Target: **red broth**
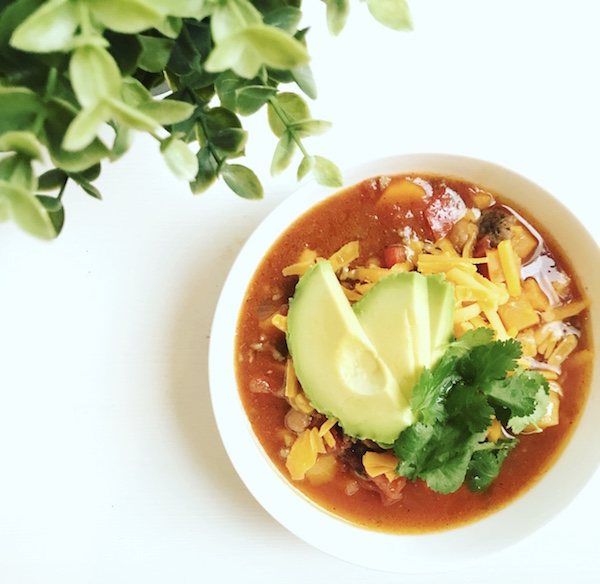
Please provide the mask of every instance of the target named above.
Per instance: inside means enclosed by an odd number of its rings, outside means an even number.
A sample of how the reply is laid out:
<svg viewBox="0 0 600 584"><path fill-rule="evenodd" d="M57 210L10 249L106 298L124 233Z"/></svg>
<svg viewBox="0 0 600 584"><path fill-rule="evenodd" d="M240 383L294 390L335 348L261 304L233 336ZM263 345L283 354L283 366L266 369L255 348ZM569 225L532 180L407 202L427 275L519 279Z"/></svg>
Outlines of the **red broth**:
<svg viewBox="0 0 600 584"><path fill-rule="evenodd" d="M365 181L322 202L295 221L278 239L260 263L248 288L238 322L236 342L236 373L242 402L255 434L267 455L286 478L319 506L346 520L374 530L399 533L419 533L444 530L477 520L507 505L539 480L564 448L578 421L589 391L592 363L591 337L586 309L568 317L568 324L579 331L577 347L563 363L557 381L562 388L558 425L548 427L542 432L519 436L519 444L509 455L495 481L484 492L473 493L464 485L452 494L434 494L421 479L413 482L400 479L391 483L382 476L374 480L366 475L353 451L362 447L344 435L339 427L333 428L337 446L326 448L335 462L325 483L310 479L292 480L286 464L291 441L305 426L318 427L325 419L321 414L299 415L290 430L289 413L291 406L283 391L288 356L284 333L272 324L273 314L286 315L288 299L293 295L298 276L282 276L283 269L296 262L304 250L310 249L326 259L348 242L360 241L360 255L352 264L359 266L375 263L384 264L389 257L385 250L405 242L407 232L423 242L434 242L441 234L458 248L465 243L459 220L434 213L433 199L443 202L447 192L459 195L467 209L507 211L537 239L537 246L523 261L523 267L532 266L535 258L545 266L548 278L568 276L560 291L560 306L584 301L576 275L554 240L533 217L527 216L497 193L490 193L471 183L446 177L406 175ZM409 181L424 190L425 197L415 197L416 188L386 199L382 195L394 191L389 186ZM483 237L477 243L479 247L487 243Z"/></svg>

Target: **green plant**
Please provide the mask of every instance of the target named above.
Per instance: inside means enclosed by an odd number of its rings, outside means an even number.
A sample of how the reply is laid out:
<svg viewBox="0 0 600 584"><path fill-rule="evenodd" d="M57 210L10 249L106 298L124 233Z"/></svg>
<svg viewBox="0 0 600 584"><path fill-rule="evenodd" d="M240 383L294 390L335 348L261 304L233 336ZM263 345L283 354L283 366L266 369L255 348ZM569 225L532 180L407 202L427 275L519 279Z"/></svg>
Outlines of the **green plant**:
<svg viewBox="0 0 600 584"><path fill-rule="evenodd" d="M304 140L328 130L330 123L313 119L303 93L310 98L316 98L315 84L308 63L307 28L298 28L302 17L301 0L7 0L0 9L0 221L12 219L24 230L45 240L58 236L64 223L63 193L69 180L78 184L88 195L101 198L93 183L101 173L101 163L117 159L130 148L132 131L148 132L156 139L166 164L176 176L189 182L193 194L205 191L219 176L238 195L252 199L263 197L262 185L253 170L232 161L243 156L248 137L240 119L268 107L268 123L278 139L270 169L273 176L287 169L299 150L298 180L310 173L320 184L338 186L342 178L336 165L328 159L308 153ZM398 30L410 28L411 22L406 0L365 0L371 14L383 24ZM337 35L345 26L350 0L324 0L329 31ZM290 85L301 92L282 90Z"/></svg>

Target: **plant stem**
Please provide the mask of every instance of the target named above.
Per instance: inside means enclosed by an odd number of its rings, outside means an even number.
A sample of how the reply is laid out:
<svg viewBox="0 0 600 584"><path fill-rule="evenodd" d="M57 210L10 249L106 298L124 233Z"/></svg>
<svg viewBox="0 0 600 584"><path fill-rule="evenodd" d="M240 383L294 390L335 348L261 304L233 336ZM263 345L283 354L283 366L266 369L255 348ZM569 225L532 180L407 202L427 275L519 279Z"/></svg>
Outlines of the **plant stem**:
<svg viewBox="0 0 600 584"><path fill-rule="evenodd" d="M276 96L274 96L269 98L269 103L281 121L286 127L286 129L290 134L302 153L305 157L309 155L304 146L301 140L293 128L291 128L291 123L285 111L281 108L277 102Z"/></svg>
<svg viewBox="0 0 600 584"><path fill-rule="evenodd" d="M67 174L57 195L56 200L60 202L66 189L66 186L69 180L69 176Z"/></svg>

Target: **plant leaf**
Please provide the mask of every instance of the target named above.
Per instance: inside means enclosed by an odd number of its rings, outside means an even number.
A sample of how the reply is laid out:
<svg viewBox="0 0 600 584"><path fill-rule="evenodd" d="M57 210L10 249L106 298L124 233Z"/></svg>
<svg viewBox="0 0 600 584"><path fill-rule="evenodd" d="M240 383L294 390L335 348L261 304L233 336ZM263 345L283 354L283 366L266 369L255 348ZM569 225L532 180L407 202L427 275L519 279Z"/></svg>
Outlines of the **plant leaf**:
<svg viewBox="0 0 600 584"><path fill-rule="evenodd" d="M173 47L175 43L173 39L139 34L138 38L141 44L142 52L137 65L143 70L151 72L162 72L166 67L169 61Z"/></svg>
<svg viewBox="0 0 600 584"><path fill-rule="evenodd" d="M139 64L142 53L142 44L139 39L139 35L133 35L114 32L109 30L104 30L104 37L108 43L107 49L115 61L123 76L130 75L135 75L139 70Z"/></svg>
<svg viewBox="0 0 600 584"><path fill-rule="evenodd" d="M225 108L234 111L237 109L237 91L242 88L252 83L245 78L241 78L232 71L229 70L219 74L214 84L217 93L221 104Z"/></svg>
<svg viewBox="0 0 600 584"><path fill-rule="evenodd" d="M68 51L71 47L71 41L79 24L77 13L76 4L68 0L49 0L42 3L40 7L16 28L10 40L10 44L21 51L37 53L48 53L56 51Z"/></svg>
<svg viewBox="0 0 600 584"><path fill-rule="evenodd" d="M289 34L277 28L269 26L263 25L250 27L243 33L250 46L261 56L262 64L279 69L292 69L308 63L310 58L305 45Z"/></svg>
<svg viewBox="0 0 600 584"><path fill-rule="evenodd" d="M70 177L76 175L88 181L93 181L100 177L101 169L101 165L102 164L98 163L91 166L76 173L70 173Z"/></svg>
<svg viewBox="0 0 600 584"><path fill-rule="evenodd" d="M141 82L134 78L130 77L126 77L122 79L121 94L122 100L129 105L136 107L143 103L149 102L154 99L150 92Z"/></svg>
<svg viewBox="0 0 600 584"><path fill-rule="evenodd" d="M42 203L46 210L53 227L55 233L55 237L59 235L64 225L65 215L64 207L62 203L61 199L42 195L36 195L37 199Z"/></svg>
<svg viewBox="0 0 600 584"><path fill-rule="evenodd" d="M74 152L82 150L91 144L97 136L99 128L110 116L110 111L104 102L100 102L94 106L84 109L73 119L66 132L62 145L65 150Z"/></svg>
<svg viewBox="0 0 600 584"><path fill-rule="evenodd" d="M10 210L10 215L20 228L26 232L39 238L47 240L54 239L57 233L46 209L42 203L29 191L23 187L10 184L5 181L0 181L0 197L4 197L8 202L8 206Z"/></svg>
<svg viewBox="0 0 600 584"><path fill-rule="evenodd" d="M321 0L327 5L326 14L326 20L328 29L331 34L337 36L343 29L345 27L350 10L349 0Z"/></svg>
<svg viewBox="0 0 600 584"><path fill-rule="evenodd" d="M43 191L52 191L61 189L67 180L68 176L66 172L61 169L55 168L41 174L38 178L38 190Z"/></svg>
<svg viewBox="0 0 600 584"><path fill-rule="evenodd" d="M183 22L181 18L169 16L155 26L156 30L158 31L166 37L175 40L180 34L183 27Z"/></svg>
<svg viewBox="0 0 600 584"><path fill-rule="evenodd" d="M231 69L241 77L252 78L257 75L263 65L279 69L289 69L306 64L309 60L309 55L303 44L282 30L261 24L256 24L224 38L216 44L205 64L206 70L210 72L218 72Z"/></svg>
<svg viewBox="0 0 600 584"><path fill-rule="evenodd" d="M44 121L44 128L48 143L48 150L52 161L54 165L68 172L75 172L82 171L98 163L104 158L110 155L110 151L97 137L87 146L80 150L68 151L62 145L65 134L70 124L75 118L74 108L61 100L55 99L48 103L49 114Z"/></svg>
<svg viewBox="0 0 600 584"><path fill-rule="evenodd" d="M403 31L413 30L413 23L407 0L366 0L369 11L378 22L394 30Z"/></svg>
<svg viewBox="0 0 600 584"><path fill-rule="evenodd" d="M132 107L119 99L108 99L107 104L110 109L110 113L117 119L135 129L145 132L152 132L158 129L159 123L150 116L145 114L141 109Z"/></svg>
<svg viewBox="0 0 600 584"><path fill-rule="evenodd" d="M309 63L292 69L291 73L294 80L298 86L310 99L317 99L317 86L311 69Z"/></svg>
<svg viewBox="0 0 600 584"><path fill-rule="evenodd" d="M156 8L153 3L145 0L87 0L86 4L96 20L105 27L118 32L127 33L137 33L154 27L161 23L166 16L164 12Z"/></svg>
<svg viewBox="0 0 600 584"><path fill-rule="evenodd" d="M291 132L286 131L279 140L276 147L272 161L270 170L272 177L280 174L290 165L297 147L296 143Z"/></svg>
<svg viewBox="0 0 600 584"><path fill-rule="evenodd" d="M194 180L198 172L198 160L194 153L189 148L186 143L179 139L173 138L172 136L163 140L160 146L160 150L169 168L175 176L190 182Z"/></svg>
<svg viewBox="0 0 600 584"><path fill-rule="evenodd" d="M315 166L313 170L313 175L317 183L324 186L333 187L341 187L343 183L341 172L337 166L331 161L321 156L315 156Z"/></svg>
<svg viewBox="0 0 600 584"><path fill-rule="evenodd" d="M32 191L37 188L37 180L33 172L32 164L29 158L17 153L4 157L0 158L0 180L5 180L11 184L19 186Z"/></svg>
<svg viewBox="0 0 600 584"><path fill-rule="evenodd" d="M316 162L315 157L311 155L305 155L302 160L298 168L297 173L297 180L299 181L309 174L314 169Z"/></svg>
<svg viewBox="0 0 600 584"><path fill-rule="evenodd" d="M195 194L199 194L206 191L214 182L217 177L217 164L208 146L201 147L196 156L198 161L198 171L194 180L190 182L190 189Z"/></svg>
<svg viewBox="0 0 600 584"><path fill-rule="evenodd" d="M245 166L237 164L224 164L221 169L221 175L228 186L238 195L247 199L261 199L264 195L262 186L258 178L254 172Z"/></svg>
<svg viewBox="0 0 600 584"><path fill-rule="evenodd" d="M254 113L260 109L271 97L277 94L277 88L261 85L249 85L238 89L235 94L236 96L235 102L237 111L242 115L249 115Z"/></svg>
<svg viewBox="0 0 600 584"><path fill-rule="evenodd" d="M191 104L185 102L167 98L167 99L147 101L139 105L138 110L143 114L151 118L159 124L164 126L181 122L188 119L195 112L195 107Z"/></svg>
<svg viewBox="0 0 600 584"><path fill-rule="evenodd" d="M91 45L86 45L75 50L71 58L69 68L72 86L79 102L84 108L94 106L99 102L109 97L115 97L120 95L122 80L120 71L113 57L103 48Z"/></svg>
<svg viewBox="0 0 600 584"><path fill-rule="evenodd" d="M25 131L8 131L0 135L0 152L16 152L26 156L28 158L37 160L41 160L43 156L43 149L41 144L33 132Z"/></svg>
<svg viewBox="0 0 600 584"><path fill-rule="evenodd" d="M247 0L229 0L228 2L220 3L211 16L211 30L213 38L217 44L221 41L242 31L248 26L255 24L262 24L262 16L258 10Z"/></svg>
<svg viewBox="0 0 600 584"><path fill-rule="evenodd" d="M331 128L331 122L321 120L307 119L309 120L304 120L290 124L289 129L295 131L300 138L304 138L312 136L321 135Z"/></svg>
<svg viewBox="0 0 600 584"><path fill-rule="evenodd" d="M310 119L311 115L308 105L302 97L295 93L285 92L273 97L268 107L268 120L270 128L277 137L281 137L287 129L289 125L299 121Z"/></svg>
<svg viewBox="0 0 600 584"><path fill-rule="evenodd" d="M242 154L247 141L247 133L245 130L237 128L227 128L213 135L211 138L211 143L228 156L232 156Z"/></svg>
<svg viewBox="0 0 600 584"><path fill-rule="evenodd" d="M0 86L0 122L0 133L4 133L10 131L29 131L36 119L38 115L45 113L45 107L40 97L34 92L29 89L20 87L16 88Z"/></svg>
<svg viewBox="0 0 600 584"><path fill-rule="evenodd" d="M79 186L83 189L85 193L97 199L101 200L102 198L100 191L85 177L83 173L69 173L69 177Z"/></svg>
<svg viewBox="0 0 600 584"><path fill-rule="evenodd" d="M302 11L296 7L287 5L276 8L265 15L263 20L265 24L279 28L290 34L294 34L302 18Z"/></svg>

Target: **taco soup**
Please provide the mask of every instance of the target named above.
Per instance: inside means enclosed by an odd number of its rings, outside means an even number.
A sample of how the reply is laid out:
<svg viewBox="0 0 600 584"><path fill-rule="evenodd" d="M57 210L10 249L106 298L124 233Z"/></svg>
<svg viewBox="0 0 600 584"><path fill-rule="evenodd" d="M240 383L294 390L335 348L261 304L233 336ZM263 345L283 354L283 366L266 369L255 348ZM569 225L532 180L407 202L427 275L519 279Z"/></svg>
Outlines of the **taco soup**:
<svg viewBox="0 0 600 584"><path fill-rule="evenodd" d="M591 379L593 353L588 318L588 301L570 264L553 238L506 193L496 193L461 179L427 174L406 174L368 179L319 203L294 222L269 249L250 282L238 320L235 363L239 392L250 423L266 455L290 484L333 515L370 529L398 533L419 533L444 530L475 521L506 506L540 479L567 444L585 403Z"/></svg>

